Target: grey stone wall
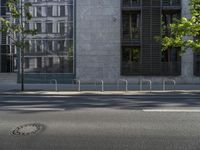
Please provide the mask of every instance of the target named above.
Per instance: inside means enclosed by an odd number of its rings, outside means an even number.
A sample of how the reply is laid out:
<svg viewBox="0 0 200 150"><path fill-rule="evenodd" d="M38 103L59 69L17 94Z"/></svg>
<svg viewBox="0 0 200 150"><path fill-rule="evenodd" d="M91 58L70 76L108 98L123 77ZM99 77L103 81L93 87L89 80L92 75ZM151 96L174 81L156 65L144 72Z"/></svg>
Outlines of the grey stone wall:
<svg viewBox="0 0 200 150"><path fill-rule="evenodd" d="M120 17L121 13L120 4L120 0L77 0L76 5L76 23L77 21L76 28L76 75L77 79L79 79L84 82L93 82L98 79L102 79L108 82L114 82L119 78L120 74Z"/></svg>

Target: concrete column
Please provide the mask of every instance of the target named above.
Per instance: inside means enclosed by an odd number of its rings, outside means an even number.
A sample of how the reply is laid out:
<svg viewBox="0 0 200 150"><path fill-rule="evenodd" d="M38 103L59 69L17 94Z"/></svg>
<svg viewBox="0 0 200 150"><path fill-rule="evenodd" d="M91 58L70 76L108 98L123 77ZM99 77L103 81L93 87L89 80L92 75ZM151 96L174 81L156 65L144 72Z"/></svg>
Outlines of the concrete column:
<svg viewBox="0 0 200 150"><path fill-rule="evenodd" d="M189 80L193 78L194 77L193 72L193 67L194 57L192 49L188 49L182 56L182 77L186 79L184 80ZM190 8L189 6L190 0L182 0L182 17L190 18L191 17ZM190 37L185 37L185 39L192 38Z"/></svg>
<svg viewBox="0 0 200 150"><path fill-rule="evenodd" d="M120 74L120 16L121 12L120 5L120 0L76 0L76 23L77 21L76 30L76 78L80 79L83 82L90 82L94 83L98 79L102 79L106 82L115 82L119 78Z"/></svg>

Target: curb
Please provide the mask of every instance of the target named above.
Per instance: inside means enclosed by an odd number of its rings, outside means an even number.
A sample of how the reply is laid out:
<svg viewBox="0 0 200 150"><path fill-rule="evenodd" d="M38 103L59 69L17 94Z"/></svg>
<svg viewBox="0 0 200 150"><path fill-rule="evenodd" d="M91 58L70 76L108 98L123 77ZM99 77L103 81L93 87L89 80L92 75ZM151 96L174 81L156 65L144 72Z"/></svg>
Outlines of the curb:
<svg viewBox="0 0 200 150"><path fill-rule="evenodd" d="M6 91L8 92L0 92L0 95L8 95L25 96L158 96L181 95L200 95L200 90L177 90L175 91L151 91L153 92L145 91L130 91L126 92L120 91L110 91L102 92L92 91L74 92L61 92L43 91L33 91L19 92L21 91L12 92Z"/></svg>

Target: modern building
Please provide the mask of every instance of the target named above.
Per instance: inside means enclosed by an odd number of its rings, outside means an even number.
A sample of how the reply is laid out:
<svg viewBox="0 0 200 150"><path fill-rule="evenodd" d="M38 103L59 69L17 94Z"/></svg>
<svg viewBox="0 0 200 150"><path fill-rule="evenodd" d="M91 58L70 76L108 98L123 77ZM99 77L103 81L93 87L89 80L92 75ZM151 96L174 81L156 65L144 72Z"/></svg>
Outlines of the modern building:
<svg viewBox="0 0 200 150"><path fill-rule="evenodd" d="M173 22L173 18L190 17L189 6L189 0L24 0L32 3L30 10L34 18L27 24L27 28L37 29L39 34L26 38L29 45L26 49L25 56L25 78L26 82L37 83L44 83L48 82L52 79L56 79L61 83L72 83L74 79L79 79L83 82L89 83L101 79L108 83L113 83L121 79L127 79L132 82L137 83L142 79L150 79L154 82L160 83L165 79L174 79L179 83L200 83L200 54L194 53L189 48L185 54L180 55L180 47L176 47L163 52L161 50L161 43L155 38L164 34L168 34L167 30L161 32L161 27ZM20 75L19 62L17 51L12 46L5 34L1 34L0 65L0 72L13 72L17 70L16 74ZM6 0L1 0L1 15L9 18L9 14L4 7Z"/></svg>

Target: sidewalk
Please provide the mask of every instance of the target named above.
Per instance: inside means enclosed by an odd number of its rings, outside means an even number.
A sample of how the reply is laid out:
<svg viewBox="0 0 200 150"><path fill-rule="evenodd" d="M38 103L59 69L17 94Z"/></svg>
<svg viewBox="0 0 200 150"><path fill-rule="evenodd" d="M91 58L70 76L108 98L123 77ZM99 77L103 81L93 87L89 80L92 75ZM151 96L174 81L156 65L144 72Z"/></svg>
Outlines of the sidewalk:
<svg viewBox="0 0 200 150"><path fill-rule="evenodd" d="M102 90L100 85L95 87L96 86L91 84L89 85L81 85L81 90L82 91L78 92L78 86L69 84L61 85L60 84L57 86L58 90L56 93L56 90L55 85L51 84L26 84L25 87L25 91L21 93L20 89L21 85L19 84L0 84L0 95L49 95L60 96L64 95L68 96L79 95L165 95L190 94L199 95L200 93L200 85L176 85L175 90L172 85L167 85L166 87L166 91L163 91L162 86L163 85L153 85L151 93L148 86L149 85L144 86L144 90L140 92L140 86L138 85L132 85L128 86L128 91L125 91L125 85L121 85L118 90L117 85L111 84L113 85L105 85L104 88L104 92L100 92Z"/></svg>
<svg viewBox="0 0 200 150"><path fill-rule="evenodd" d="M136 95L140 96L147 95L145 96L163 95L199 95L200 97L200 90L177 90L175 91L154 91L150 92L146 91L130 91L126 92L120 91L104 91L106 92L91 91L73 92L61 92L43 91L30 91L20 92L20 91L0 92L0 95L23 95L30 96L28 95L34 96L32 95L39 96L80 96L93 96L97 95L102 96L119 96L117 95L129 96L133 95L138 96Z"/></svg>

